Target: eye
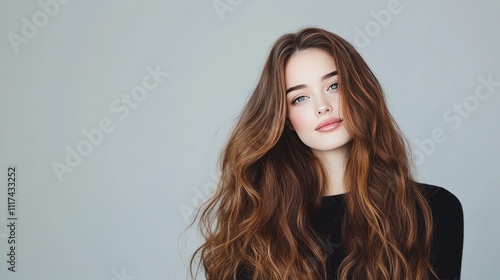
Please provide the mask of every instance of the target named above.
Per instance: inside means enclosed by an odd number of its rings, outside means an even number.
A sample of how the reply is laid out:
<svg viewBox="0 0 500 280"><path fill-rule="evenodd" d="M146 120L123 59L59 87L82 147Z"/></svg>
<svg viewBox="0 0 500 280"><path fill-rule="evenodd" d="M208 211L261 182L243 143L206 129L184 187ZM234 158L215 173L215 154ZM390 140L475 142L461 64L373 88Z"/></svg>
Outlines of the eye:
<svg viewBox="0 0 500 280"><path fill-rule="evenodd" d="M308 97L304 96L300 96L296 98L292 101L293 104L297 104L302 102L306 100Z"/></svg>
<svg viewBox="0 0 500 280"><path fill-rule="evenodd" d="M338 83L335 83L333 84L328 87L328 91L332 90L335 91L338 89Z"/></svg>

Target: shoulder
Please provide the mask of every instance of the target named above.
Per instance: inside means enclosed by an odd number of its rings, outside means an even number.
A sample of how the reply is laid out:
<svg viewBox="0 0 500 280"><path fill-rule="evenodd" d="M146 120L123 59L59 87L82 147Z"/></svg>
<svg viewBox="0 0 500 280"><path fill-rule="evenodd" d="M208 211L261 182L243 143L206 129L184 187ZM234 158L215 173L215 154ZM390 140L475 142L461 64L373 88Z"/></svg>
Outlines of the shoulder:
<svg viewBox="0 0 500 280"><path fill-rule="evenodd" d="M435 227L435 233L438 237L455 236L458 238L463 236L464 218L462 205L460 201L453 193L442 187L423 183L419 183L423 190L424 195L426 195L429 205L431 209Z"/></svg>
<svg viewBox="0 0 500 280"><path fill-rule="evenodd" d="M434 236L432 256L432 261L433 265L441 279L460 279L464 237L464 217L462 205L459 199L453 193L442 187L428 184L418 183L422 186L424 195L427 197L432 213L434 225Z"/></svg>
<svg viewBox="0 0 500 280"><path fill-rule="evenodd" d="M462 205L459 199L452 193L446 189L442 187L434 185L422 183L417 183L423 188L423 192L426 196L432 210L434 217L440 219L456 218L463 217L463 210Z"/></svg>

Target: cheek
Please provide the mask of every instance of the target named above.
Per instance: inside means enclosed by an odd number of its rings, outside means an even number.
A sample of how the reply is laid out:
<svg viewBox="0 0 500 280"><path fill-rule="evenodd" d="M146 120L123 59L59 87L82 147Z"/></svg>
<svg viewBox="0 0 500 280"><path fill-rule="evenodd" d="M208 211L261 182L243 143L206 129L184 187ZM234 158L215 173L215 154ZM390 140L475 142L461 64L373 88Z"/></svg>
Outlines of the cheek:
<svg viewBox="0 0 500 280"><path fill-rule="evenodd" d="M308 125L308 121L306 116L302 114L293 113L289 115L290 124L291 123L294 129L299 131L307 127Z"/></svg>

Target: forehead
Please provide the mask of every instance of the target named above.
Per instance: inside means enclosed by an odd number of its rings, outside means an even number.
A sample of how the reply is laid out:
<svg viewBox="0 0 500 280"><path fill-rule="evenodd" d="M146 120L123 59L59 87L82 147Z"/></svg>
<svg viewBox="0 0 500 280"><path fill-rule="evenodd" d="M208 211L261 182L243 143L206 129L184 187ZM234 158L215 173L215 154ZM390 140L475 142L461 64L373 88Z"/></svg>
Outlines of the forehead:
<svg viewBox="0 0 500 280"><path fill-rule="evenodd" d="M285 74L286 86L289 87L301 84L307 85L312 83L321 82L321 78L326 74L331 72L337 69L334 60L329 54L324 51L319 49L312 48L297 52L291 56L285 68Z"/></svg>

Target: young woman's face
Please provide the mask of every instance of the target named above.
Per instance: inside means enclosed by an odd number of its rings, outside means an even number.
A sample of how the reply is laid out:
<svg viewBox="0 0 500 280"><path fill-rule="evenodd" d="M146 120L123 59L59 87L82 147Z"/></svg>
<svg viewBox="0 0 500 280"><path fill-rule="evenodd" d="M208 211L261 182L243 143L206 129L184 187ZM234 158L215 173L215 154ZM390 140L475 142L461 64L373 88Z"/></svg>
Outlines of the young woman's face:
<svg viewBox="0 0 500 280"><path fill-rule="evenodd" d="M338 84L339 79L336 73L337 68L333 59L330 55L323 51L318 49L307 49L296 53L291 57L285 69L287 96L287 116L293 129L304 144L311 148L313 152L333 150L343 146L351 141L352 137L346 130L342 122L343 118L340 108L341 88L343 86Z"/></svg>

